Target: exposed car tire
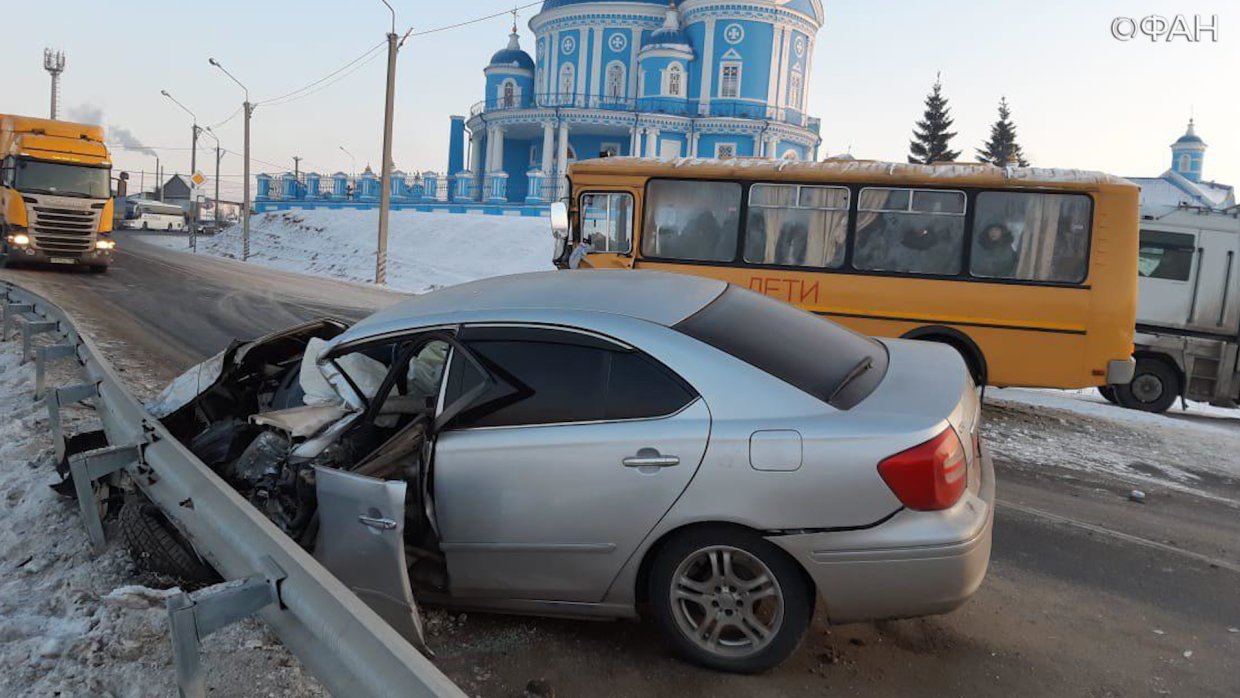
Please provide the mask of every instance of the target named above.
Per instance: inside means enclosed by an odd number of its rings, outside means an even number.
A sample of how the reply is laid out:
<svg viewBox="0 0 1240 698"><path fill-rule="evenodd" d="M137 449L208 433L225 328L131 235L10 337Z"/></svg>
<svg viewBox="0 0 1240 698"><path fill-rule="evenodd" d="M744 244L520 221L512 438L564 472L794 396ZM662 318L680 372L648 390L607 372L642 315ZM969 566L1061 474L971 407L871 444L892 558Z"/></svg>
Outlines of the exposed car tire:
<svg viewBox="0 0 1240 698"><path fill-rule="evenodd" d="M649 572L649 596L655 621L675 651L690 661L715 670L738 673L757 673L776 667L797 649L813 616L814 591L798 564L786 552L749 530L727 526L691 528L659 547Z"/></svg>
<svg viewBox="0 0 1240 698"><path fill-rule="evenodd" d="M118 517L118 524L123 538L140 571L158 576L169 577L186 582L190 586L210 584L220 579L214 570L199 558L155 505L140 497L133 497L122 507Z"/></svg>
<svg viewBox="0 0 1240 698"><path fill-rule="evenodd" d="M87 268L90 273L105 273L108 268L106 265L92 265Z"/></svg>
<svg viewBox="0 0 1240 698"><path fill-rule="evenodd" d="M1111 385L1106 385L1097 387L1097 390L1102 397L1113 404L1118 404L1115 392L1115 386Z"/></svg>
<svg viewBox="0 0 1240 698"><path fill-rule="evenodd" d="M1115 386L1115 394L1118 404L1126 408L1155 413L1165 412L1175 401L1182 391L1181 379L1179 373L1165 361L1155 358L1143 357L1137 359L1136 365L1132 381L1127 384Z"/></svg>

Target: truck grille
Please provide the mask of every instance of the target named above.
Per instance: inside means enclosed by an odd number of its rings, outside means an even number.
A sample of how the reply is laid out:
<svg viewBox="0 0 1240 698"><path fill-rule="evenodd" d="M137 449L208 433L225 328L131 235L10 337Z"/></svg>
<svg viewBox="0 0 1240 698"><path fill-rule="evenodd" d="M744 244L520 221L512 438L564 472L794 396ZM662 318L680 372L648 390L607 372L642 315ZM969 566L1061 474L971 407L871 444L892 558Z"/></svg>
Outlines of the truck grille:
<svg viewBox="0 0 1240 698"><path fill-rule="evenodd" d="M98 227L98 211L90 209L77 209L60 206L34 205L30 207L30 229L33 247L49 253L59 253L76 254L88 251L93 243L94 234Z"/></svg>

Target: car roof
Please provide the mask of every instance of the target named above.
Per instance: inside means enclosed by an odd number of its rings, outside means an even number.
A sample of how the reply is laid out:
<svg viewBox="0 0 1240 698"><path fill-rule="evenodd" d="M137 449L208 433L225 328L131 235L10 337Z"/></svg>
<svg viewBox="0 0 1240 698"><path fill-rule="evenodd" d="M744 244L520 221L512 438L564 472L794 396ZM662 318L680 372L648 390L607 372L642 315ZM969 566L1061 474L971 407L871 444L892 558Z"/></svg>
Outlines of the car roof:
<svg viewBox="0 0 1240 698"><path fill-rule="evenodd" d="M332 342L336 347L369 337L440 322L451 314L482 311L557 310L601 313L626 316L670 327L690 316L720 296L727 287L727 282L696 276L648 271L616 270L575 270L506 275L457 285L423 294L396 304L363 319Z"/></svg>

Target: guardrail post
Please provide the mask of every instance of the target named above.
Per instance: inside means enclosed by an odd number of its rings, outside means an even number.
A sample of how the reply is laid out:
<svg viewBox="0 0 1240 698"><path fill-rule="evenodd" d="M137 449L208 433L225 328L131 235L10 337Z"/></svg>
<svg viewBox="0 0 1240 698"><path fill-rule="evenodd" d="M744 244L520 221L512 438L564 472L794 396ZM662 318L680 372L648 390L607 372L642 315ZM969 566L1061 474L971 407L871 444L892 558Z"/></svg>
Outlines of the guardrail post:
<svg viewBox="0 0 1240 698"><path fill-rule="evenodd" d="M30 355L33 337L36 335L56 331L59 327L59 323L54 320L33 320L27 319L21 324L22 338L22 347L21 362L23 364L31 358Z"/></svg>
<svg viewBox="0 0 1240 698"><path fill-rule="evenodd" d="M142 448L138 445L121 445L86 452L70 457L69 464L82 519L95 554L103 552L106 542L99 510L94 495L92 483L140 460Z"/></svg>
<svg viewBox="0 0 1240 698"><path fill-rule="evenodd" d="M62 406L69 405L91 397L97 397L99 393L98 384L76 384L58 388L49 392L46 403L53 440L56 460L61 461L65 455L65 443L60 412Z"/></svg>
<svg viewBox="0 0 1240 698"><path fill-rule="evenodd" d="M200 641L216 631L250 616L270 604L279 602L279 584L285 573L268 557L263 557L266 574L257 574L244 579L221 583L190 594L181 593L167 599L172 644L180 697L185 698L206 698L207 692L201 662Z"/></svg>
<svg viewBox="0 0 1240 698"><path fill-rule="evenodd" d="M4 307L4 322L2 330L0 333L0 341L7 341L10 335L13 323L17 317L21 317L22 313L33 312L34 308L33 304L27 303L7 303Z"/></svg>
<svg viewBox="0 0 1240 698"><path fill-rule="evenodd" d="M76 357L77 346L72 344L56 344L42 347L37 347L35 353L35 388L34 399L37 400L41 398L45 389L46 369L48 363L60 358Z"/></svg>

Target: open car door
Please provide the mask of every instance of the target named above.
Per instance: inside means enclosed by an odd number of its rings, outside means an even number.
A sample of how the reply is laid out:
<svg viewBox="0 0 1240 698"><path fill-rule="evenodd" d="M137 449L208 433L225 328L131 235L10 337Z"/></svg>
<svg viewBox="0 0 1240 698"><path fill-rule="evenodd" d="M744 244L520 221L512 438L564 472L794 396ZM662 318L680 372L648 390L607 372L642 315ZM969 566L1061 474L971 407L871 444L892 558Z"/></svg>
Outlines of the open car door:
<svg viewBox="0 0 1240 698"><path fill-rule="evenodd" d="M420 650L429 655L416 602L412 593L406 549L408 488L414 487L418 493L427 493L429 473L425 435L429 420L418 416L351 467L359 472L320 467L315 467L319 525L314 555L334 575ZM387 408L407 409L420 396L428 398L427 413L438 411L441 423L487 392L495 380L449 333L437 332L414 336L393 363L379 390L373 397L363 419L374 421L392 414ZM478 384L448 405L439 405L445 371L436 371L424 358L427 354L445 363L452 355L468 362L477 372ZM375 477L365 473L386 472L407 475L401 465L421 458L416 481ZM424 503L427 524L433 528L434 518L427 497L414 497ZM403 382L407 389L399 395L393 387ZM415 382L421 385L416 395L407 387ZM434 381L427 381L427 371L434 375Z"/></svg>

